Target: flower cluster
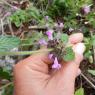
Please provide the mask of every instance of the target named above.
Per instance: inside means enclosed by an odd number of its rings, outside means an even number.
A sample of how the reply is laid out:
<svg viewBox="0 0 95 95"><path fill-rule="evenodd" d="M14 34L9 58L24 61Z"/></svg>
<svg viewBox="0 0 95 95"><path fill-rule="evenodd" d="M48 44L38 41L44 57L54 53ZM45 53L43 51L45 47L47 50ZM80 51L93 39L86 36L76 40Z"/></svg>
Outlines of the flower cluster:
<svg viewBox="0 0 95 95"><path fill-rule="evenodd" d="M87 14L91 11L90 6L87 6L87 5L83 7L83 10L85 14Z"/></svg>

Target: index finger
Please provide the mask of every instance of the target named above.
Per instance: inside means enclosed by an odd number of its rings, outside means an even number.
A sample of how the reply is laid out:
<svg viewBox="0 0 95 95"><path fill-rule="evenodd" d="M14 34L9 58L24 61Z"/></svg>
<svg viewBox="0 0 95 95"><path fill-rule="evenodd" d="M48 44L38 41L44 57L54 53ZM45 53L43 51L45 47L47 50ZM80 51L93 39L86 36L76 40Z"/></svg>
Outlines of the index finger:
<svg viewBox="0 0 95 95"><path fill-rule="evenodd" d="M72 45L73 44L79 43L83 41L83 34L81 33L76 33L69 36L69 41Z"/></svg>

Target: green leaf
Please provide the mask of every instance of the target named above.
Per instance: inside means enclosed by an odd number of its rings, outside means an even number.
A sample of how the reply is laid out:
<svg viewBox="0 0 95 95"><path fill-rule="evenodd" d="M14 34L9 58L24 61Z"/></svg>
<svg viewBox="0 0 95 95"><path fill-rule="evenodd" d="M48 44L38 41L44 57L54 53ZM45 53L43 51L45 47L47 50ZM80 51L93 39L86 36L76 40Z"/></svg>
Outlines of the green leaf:
<svg viewBox="0 0 95 95"><path fill-rule="evenodd" d="M39 10L35 7L32 5L30 7L26 9L26 13L28 14L28 18L32 18L31 17L37 20L39 20L40 16L41 16Z"/></svg>
<svg viewBox="0 0 95 95"><path fill-rule="evenodd" d="M19 46L20 44L20 39L19 38L6 35L7 36L0 36L0 52L10 51L10 50Z"/></svg>
<svg viewBox="0 0 95 95"><path fill-rule="evenodd" d="M0 78L5 79L6 79L10 80L11 78L11 77L10 73L9 73L5 71L4 72L2 68L0 68Z"/></svg>
<svg viewBox="0 0 95 95"><path fill-rule="evenodd" d="M88 70L88 72L94 76L95 76L95 70Z"/></svg>
<svg viewBox="0 0 95 95"><path fill-rule="evenodd" d="M32 33L32 34L29 38L29 36L24 40L22 40L21 45L22 46L34 45L36 43L42 38L43 38L43 33L41 32L36 32ZM45 36L44 35L44 37L45 37Z"/></svg>
<svg viewBox="0 0 95 95"><path fill-rule="evenodd" d="M66 48L64 53L65 53L63 57L64 60L67 61L71 61L75 59L75 54L72 48L73 47L68 47Z"/></svg>
<svg viewBox="0 0 95 95"><path fill-rule="evenodd" d="M93 53L89 50L85 52L84 56L87 58L89 58L92 54Z"/></svg>
<svg viewBox="0 0 95 95"><path fill-rule="evenodd" d="M78 89L75 93L75 95L84 95L84 90L85 89L82 88Z"/></svg>
<svg viewBox="0 0 95 95"><path fill-rule="evenodd" d="M20 25L26 21L27 17L26 12L23 10L18 10L12 14L9 18L10 21L16 25L16 27L20 27Z"/></svg>
<svg viewBox="0 0 95 95"><path fill-rule="evenodd" d="M61 41L66 44L68 42L69 36L66 34L62 34L61 37Z"/></svg>

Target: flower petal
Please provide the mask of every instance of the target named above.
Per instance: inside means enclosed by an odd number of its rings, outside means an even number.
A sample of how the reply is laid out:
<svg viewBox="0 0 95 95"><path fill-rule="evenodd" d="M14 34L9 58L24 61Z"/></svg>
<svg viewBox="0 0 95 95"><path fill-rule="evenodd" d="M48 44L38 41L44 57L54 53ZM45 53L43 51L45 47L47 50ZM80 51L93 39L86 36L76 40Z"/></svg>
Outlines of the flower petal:
<svg viewBox="0 0 95 95"><path fill-rule="evenodd" d="M61 67L61 66L58 62L57 56L56 58L55 56L54 64L52 66L53 69L60 69Z"/></svg>

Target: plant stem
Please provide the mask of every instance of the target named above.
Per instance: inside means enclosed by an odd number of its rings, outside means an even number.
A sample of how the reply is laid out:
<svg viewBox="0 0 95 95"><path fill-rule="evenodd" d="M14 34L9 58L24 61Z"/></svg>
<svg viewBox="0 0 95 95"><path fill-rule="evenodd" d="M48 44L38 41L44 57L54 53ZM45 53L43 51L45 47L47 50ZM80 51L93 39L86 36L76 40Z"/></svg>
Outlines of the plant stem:
<svg viewBox="0 0 95 95"><path fill-rule="evenodd" d="M37 26L30 26L27 28L34 30L41 30L39 29L44 30L48 29L44 26L39 26L41 27Z"/></svg>
<svg viewBox="0 0 95 95"><path fill-rule="evenodd" d="M1 19L1 23L2 29L2 35L6 34L4 32L4 26L3 19Z"/></svg>
<svg viewBox="0 0 95 95"><path fill-rule="evenodd" d="M95 65L95 46L92 45L93 57L93 62ZM90 30L90 34L92 38L93 36L93 30Z"/></svg>
<svg viewBox="0 0 95 95"><path fill-rule="evenodd" d="M1 90L13 84L13 82L10 82L0 87L0 91Z"/></svg>
<svg viewBox="0 0 95 95"><path fill-rule="evenodd" d="M81 75L91 86L95 89L95 85L86 77L82 72Z"/></svg>
<svg viewBox="0 0 95 95"><path fill-rule="evenodd" d="M43 50L30 51L23 51L11 52L12 51L8 52L0 52L0 56L4 56L8 55L12 56L13 55L30 55L35 53L48 52L52 51L52 49L45 49Z"/></svg>
<svg viewBox="0 0 95 95"><path fill-rule="evenodd" d="M14 34L11 22L8 20L7 19L9 29L11 33L12 36L14 36Z"/></svg>

